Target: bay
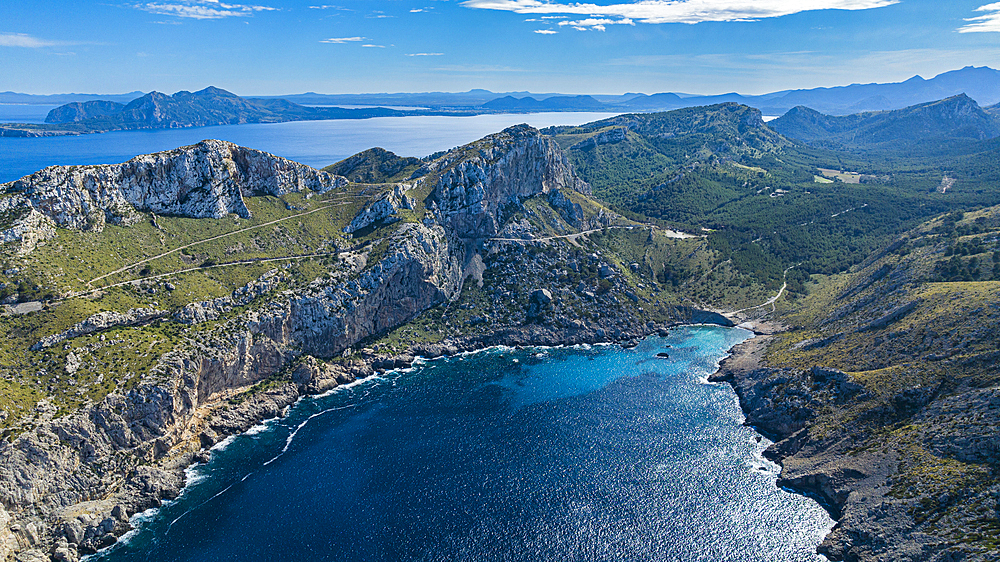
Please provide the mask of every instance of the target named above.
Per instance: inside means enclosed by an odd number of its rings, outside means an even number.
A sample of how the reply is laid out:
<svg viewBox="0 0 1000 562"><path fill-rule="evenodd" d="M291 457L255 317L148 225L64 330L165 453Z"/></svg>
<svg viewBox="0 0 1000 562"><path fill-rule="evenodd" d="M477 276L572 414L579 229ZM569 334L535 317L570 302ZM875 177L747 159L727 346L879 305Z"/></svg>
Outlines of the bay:
<svg viewBox="0 0 1000 562"><path fill-rule="evenodd" d="M462 117L431 116L391 117L357 120L332 120L133 131L120 131L98 134L35 138L0 138L0 183L12 181L50 165L86 165L120 163L136 156L190 145L206 139L218 139L261 150L318 168L332 164L368 148L381 147L400 155L421 157L468 143L516 124L525 123L540 128L553 125L576 125L611 117L613 113L556 112L552 113L485 115ZM0 120L8 113L23 106L2 106L0 110Z"/></svg>
<svg viewBox="0 0 1000 562"><path fill-rule="evenodd" d="M266 423L216 449L211 462L189 469L190 484L179 498L132 520L140 527L117 546L91 558L104 562L146 561L489 560L823 561L814 549L834 523L815 501L775 487L778 468L760 457L767 442L747 426L730 386L705 382L730 347L751 336L746 330L690 325L672 331L667 338L648 338L632 350L618 347L495 349L421 364L406 372L395 372L299 402L286 417ZM669 350L669 359L656 358L656 352Z"/></svg>

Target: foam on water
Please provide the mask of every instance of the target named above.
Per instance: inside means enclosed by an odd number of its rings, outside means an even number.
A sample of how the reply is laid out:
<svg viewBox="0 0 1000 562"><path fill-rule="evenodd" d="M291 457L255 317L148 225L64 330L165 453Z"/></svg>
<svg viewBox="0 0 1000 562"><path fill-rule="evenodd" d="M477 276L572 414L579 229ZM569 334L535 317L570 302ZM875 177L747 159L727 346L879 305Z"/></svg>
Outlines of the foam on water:
<svg viewBox="0 0 1000 562"><path fill-rule="evenodd" d="M102 555L102 560L174 562L200 560L397 560L402 559L639 560L796 562L821 559L813 551L833 522L814 501L777 489L778 467L761 456L768 443L745 425L734 395L727 385L703 384L702 379L747 332L699 326L675 330L668 339L649 338L632 350L604 346L500 349L431 361L298 402L284 418L214 454L210 463L192 469L199 477L178 500L145 521L125 545ZM670 360L654 359L670 343Z"/></svg>

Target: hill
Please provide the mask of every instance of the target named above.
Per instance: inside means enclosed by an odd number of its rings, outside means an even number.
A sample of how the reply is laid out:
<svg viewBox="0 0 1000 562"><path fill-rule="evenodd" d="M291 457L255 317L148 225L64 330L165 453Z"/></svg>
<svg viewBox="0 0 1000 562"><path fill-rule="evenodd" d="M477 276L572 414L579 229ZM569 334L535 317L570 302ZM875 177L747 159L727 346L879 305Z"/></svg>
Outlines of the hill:
<svg viewBox="0 0 1000 562"><path fill-rule="evenodd" d="M344 160L324 168L325 172L346 177L351 181L359 183L386 183L405 180L423 164L422 160L412 157L400 157L389 151L379 148L372 148L352 156Z"/></svg>
<svg viewBox="0 0 1000 562"><path fill-rule="evenodd" d="M504 111L586 111L606 109L606 105L590 96L583 95L579 96L554 96L540 100L530 97L517 98L510 96L495 99L481 105L484 109Z"/></svg>
<svg viewBox="0 0 1000 562"><path fill-rule="evenodd" d="M997 140L947 139L930 135L916 135L903 151L890 142L848 151L841 146L809 147L780 135L762 122L760 112L746 106L724 104L655 114L624 115L578 127L554 127L546 129L564 149L579 174L592 186L595 195L620 213L640 221L652 220L694 231L705 229L721 262L777 290L785 278L785 268L798 265L788 273L796 292L809 274L833 274L861 261L893 237L942 212L995 203L1000 172L996 165L1000 144ZM961 134L969 128L948 117L968 111L973 123L982 123L982 113L969 98L960 97L921 107L897 119L897 124L930 123ZM865 129L845 127L841 134L860 136Z"/></svg>
<svg viewBox="0 0 1000 562"><path fill-rule="evenodd" d="M853 148L892 145L892 148L902 149L915 143L943 142L950 139L973 140L985 140L1000 136L1000 119L982 108L970 97L961 94L946 99L917 105L900 110L863 113L840 117L825 115L803 106L795 107L783 116L770 122L769 127L788 137L812 143L820 142Z"/></svg>
<svg viewBox="0 0 1000 562"><path fill-rule="evenodd" d="M810 288L810 295L777 316L789 329L742 345L717 378L733 382L750 422L776 439L766 454L784 465L780 484L821 496L841 520L819 549L833 560L920 559L989 560L1000 548L997 498L1000 494L1000 438L996 429L1000 423L1000 369L996 360L1000 343L996 302L1000 296L1000 252L994 243L1000 231L1000 208L994 206L973 213L956 212L933 219L904 234L846 274L819 278Z"/></svg>
<svg viewBox="0 0 1000 562"><path fill-rule="evenodd" d="M992 560L1000 549L998 515L998 301L1000 289L999 139L966 139L945 153L930 136L903 154L880 144L852 151L810 147L773 131L755 108L727 103L657 114L627 114L577 127L553 127L541 132L521 124L449 151L416 160L373 148L319 171L255 150L213 140L108 166L53 166L0 187L0 383L0 426L9 445L0 448L0 522L0 558L17 549L22 559L57 551L63 559L105 547L130 528L126 518L180 492L184 465L210 455L211 445L280 412L296 400L414 360L497 345L555 345L614 341L627 345L679 322L741 324L762 336L737 349L717 378L733 384L749 422L776 441L766 454L783 465L780 485L820 497L839 523L820 548L833 560Z"/></svg>
<svg viewBox="0 0 1000 562"><path fill-rule="evenodd" d="M44 125L0 124L0 136L44 136L101 132L119 130L178 128L219 125L329 119L354 119L384 116L400 116L408 113L384 108L346 109L331 107L306 107L281 99L256 99L244 98L218 88L211 87L195 92L182 91L169 96L155 91L124 104L108 101L75 102L53 109L46 118Z"/></svg>
<svg viewBox="0 0 1000 562"><path fill-rule="evenodd" d="M733 102L757 108L767 115L781 115L797 106L804 106L823 113L834 115L846 115L867 111L894 110L962 94L966 94L983 106L1000 103L1000 71L985 67L970 67L947 72L930 79L915 76L903 82L893 83L853 84L845 86L782 91L759 95L743 95L735 93L706 96L687 96L675 98L664 94L632 99L616 105L627 111L667 110L683 107Z"/></svg>
<svg viewBox="0 0 1000 562"><path fill-rule="evenodd" d="M0 187L0 330L7 336L0 341L0 427L7 442L0 450L0 521L0 555L77 557L108 545L129 529L128 517L177 495L184 485L184 468L225 437L276 415L304 394L314 394L415 360L497 345L549 345L633 340L679 322L732 323L718 314L695 308L686 293L709 291L710 282L696 275L666 279L662 271L701 271L713 256L705 238L671 233L621 217L593 198L554 140L523 124L424 160L401 183L358 183L254 150L214 140L106 166L55 166ZM414 163L378 149L349 159L357 173L386 175ZM735 278L733 289L718 297L720 306L739 306L767 299L767 288ZM33 494L42 487L59 493Z"/></svg>

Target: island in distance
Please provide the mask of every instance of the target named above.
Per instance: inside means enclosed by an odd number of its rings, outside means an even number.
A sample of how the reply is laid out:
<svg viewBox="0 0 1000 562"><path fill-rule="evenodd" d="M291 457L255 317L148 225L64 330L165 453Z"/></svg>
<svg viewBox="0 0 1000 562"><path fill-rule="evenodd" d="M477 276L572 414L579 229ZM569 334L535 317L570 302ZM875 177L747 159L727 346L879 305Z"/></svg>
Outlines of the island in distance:
<svg viewBox="0 0 1000 562"><path fill-rule="evenodd" d="M514 93L497 94L484 90L456 93L357 94L334 95L310 93L279 96L245 98L212 86L196 92L183 91L170 95L157 92L115 96L111 99L99 99L93 95L82 95L49 112L43 124L0 124L0 136L28 137L98 133L119 130L159 129L254 123L428 115L470 116L482 114L581 111L608 112L651 112L732 102L758 108L766 115L780 115L800 105L831 115L846 115L860 112L893 110L965 93L984 108L1000 102L1000 72L987 67L968 67L939 75L929 80L916 76L902 83L852 85L842 87L784 91L752 96L733 93L709 96L669 93L647 94L633 93L616 96ZM73 95L37 96L7 92L0 94L0 103L47 103L72 99Z"/></svg>

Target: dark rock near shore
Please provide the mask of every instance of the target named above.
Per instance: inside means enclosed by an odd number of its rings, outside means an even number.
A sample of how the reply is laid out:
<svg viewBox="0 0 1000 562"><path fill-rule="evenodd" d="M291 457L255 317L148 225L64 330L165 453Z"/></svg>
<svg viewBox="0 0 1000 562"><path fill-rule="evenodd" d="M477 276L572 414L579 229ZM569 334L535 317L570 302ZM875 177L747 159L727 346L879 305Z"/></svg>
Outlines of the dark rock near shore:
<svg viewBox="0 0 1000 562"><path fill-rule="evenodd" d="M553 297L551 292L547 289L536 289L531 293L527 310L527 316L529 320L534 320L540 318L546 312L550 311L553 306Z"/></svg>

